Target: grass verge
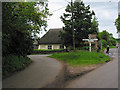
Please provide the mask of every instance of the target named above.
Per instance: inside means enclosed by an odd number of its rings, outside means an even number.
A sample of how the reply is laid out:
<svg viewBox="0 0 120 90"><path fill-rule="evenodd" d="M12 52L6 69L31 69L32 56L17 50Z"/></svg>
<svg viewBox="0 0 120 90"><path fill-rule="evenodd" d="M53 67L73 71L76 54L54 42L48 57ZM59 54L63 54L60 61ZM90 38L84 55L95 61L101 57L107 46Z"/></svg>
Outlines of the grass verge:
<svg viewBox="0 0 120 90"><path fill-rule="evenodd" d="M116 48L116 46L110 46L110 50L112 48Z"/></svg>
<svg viewBox="0 0 120 90"><path fill-rule="evenodd" d="M56 58L57 59L65 62L72 66L83 66L81 65L85 66L87 65L98 64L103 63L108 60L110 60L110 57L107 56L102 53L93 52L85 51L72 51L74 52L62 53L56 53L48 57Z"/></svg>

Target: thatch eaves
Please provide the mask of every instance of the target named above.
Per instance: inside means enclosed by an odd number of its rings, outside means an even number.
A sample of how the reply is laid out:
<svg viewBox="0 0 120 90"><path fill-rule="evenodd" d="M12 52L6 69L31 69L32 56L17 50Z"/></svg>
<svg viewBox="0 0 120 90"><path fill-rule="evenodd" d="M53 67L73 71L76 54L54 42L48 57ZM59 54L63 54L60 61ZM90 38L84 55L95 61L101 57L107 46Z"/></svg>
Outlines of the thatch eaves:
<svg viewBox="0 0 120 90"><path fill-rule="evenodd" d="M62 41L59 35L60 35L60 31L64 31L63 30L62 28L59 28L55 29L51 29L40 39L39 44L62 44Z"/></svg>

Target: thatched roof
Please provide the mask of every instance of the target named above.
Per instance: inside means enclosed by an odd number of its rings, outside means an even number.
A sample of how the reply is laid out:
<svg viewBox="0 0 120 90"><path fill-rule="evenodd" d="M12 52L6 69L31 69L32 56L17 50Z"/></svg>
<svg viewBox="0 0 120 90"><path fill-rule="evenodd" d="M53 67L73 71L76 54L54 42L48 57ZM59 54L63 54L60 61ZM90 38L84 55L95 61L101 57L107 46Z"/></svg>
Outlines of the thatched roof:
<svg viewBox="0 0 120 90"><path fill-rule="evenodd" d="M61 44L62 42L61 38L58 36L60 35L60 31L62 31L62 28L57 28L59 29L51 29L40 39L39 44Z"/></svg>

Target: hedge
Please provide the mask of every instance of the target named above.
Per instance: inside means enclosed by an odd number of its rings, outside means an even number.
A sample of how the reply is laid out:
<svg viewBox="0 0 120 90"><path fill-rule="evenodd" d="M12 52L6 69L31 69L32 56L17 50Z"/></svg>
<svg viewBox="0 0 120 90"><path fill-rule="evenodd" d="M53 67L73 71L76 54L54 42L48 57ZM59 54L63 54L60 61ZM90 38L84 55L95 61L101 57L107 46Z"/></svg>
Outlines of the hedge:
<svg viewBox="0 0 120 90"><path fill-rule="evenodd" d="M20 56L19 57L14 55L9 55L7 56L2 58L2 73L4 78L6 76L10 73L14 73L12 72L18 71L24 68L29 64L31 63L31 62L30 58L26 57Z"/></svg>
<svg viewBox="0 0 120 90"><path fill-rule="evenodd" d="M66 52L66 50L62 49L56 49L50 50L46 50L34 49L32 53L33 54L50 54L55 53Z"/></svg>

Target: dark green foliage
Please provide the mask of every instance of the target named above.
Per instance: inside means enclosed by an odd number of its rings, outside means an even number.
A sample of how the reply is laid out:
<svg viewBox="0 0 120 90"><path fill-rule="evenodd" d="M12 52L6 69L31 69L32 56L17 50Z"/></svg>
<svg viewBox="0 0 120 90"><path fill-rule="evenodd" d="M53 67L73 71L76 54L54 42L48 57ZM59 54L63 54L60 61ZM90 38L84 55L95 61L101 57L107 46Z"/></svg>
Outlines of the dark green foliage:
<svg viewBox="0 0 120 90"><path fill-rule="evenodd" d="M51 50L50 48L50 50L46 50L34 49L32 53L33 54L48 54L55 53L66 52L66 50L64 49L55 49Z"/></svg>
<svg viewBox="0 0 120 90"><path fill-rule="evenodd" d="M91 13L89 4L88 6L85 6L83 2L81 1L79 2L74 2L73 5L73 19L74 27L75 39L75 43L77 47L79 47L81 42L82 42L83 37L84 38L88 38L88 34L94 34L92 33L97 34L98 32L98 22L97 22L95 17L92 21L92 16L96 14L92 11ZM61 20L62 20L65 26L66 27L63 27L64 32L61 32L61 35L60 35L63 41L63 43L66 47L70 46L74 46L72 44L73 40L72 23L72 8L70 4L68 4L65 10L67 12L62 15L64 16L61 16Z"/></svg>
<svg viewBox="0 0 120 90"><path fill-rule="evenodd" d="M45 19L46 17L47 19L47 15L50 15L48 10L47 8L47 4L43 2L12 2L6 3L8 2L3 2L2 5L3 9L2 7L2 25L3 32L2 36L3 48L3 54L4 56L10 54L14 54L20 56L25 56L29 53L32 52L33 47L33 36L34 36L43 28L45 29L47 25ZM38 4L41 8L40 10L37 6Z"/></svg>
<svg viewBox="0 0 120 90"><path fill-rule="evenodd" d="M117 28L117 32L120 32L120 15L119 15L115 22L116 28Z"/></svg>
<svg viewBox="0 0 120 90"><path fill-rule="evenodd" d="M107 47L107 44L106 40L102 40L102 45L103 47Z"/></svg>
<svg viewBox="0 0 120 90"><path fill-rule="evenodd" d="M31 63L31 60L27 57L20 56L20 57L13 55L9 55L5 57L3 57L2 68L3 73L2 71L3 76L5 76L9 74L10 73L21 70L22 69L27 66L27 65Z"/></svg>
<svg viewBox="0 0 120 90"><path fill-rule="evenodd" d="M28 54L32 53L33 47L33 38L38 34L41 29L44 31L47 25L46 17L50 15L47 7L48 5L46 1L46 3L44 2L3 2L2 5L2 49L3 61L2 59L3 65L2 64L3 70L3 75L6 75L6 73L14 72L15 71L21 69L25 66L31 62L27 57ZM39 5L39 9L38 7Z"/></svg>
<svg viewBox="0 0 120 90"><path fill-rule="evenodd" d="M120 43L120 39L114 39L119 43Z"/></svg>
<svg viewBox="0 0 120 90"><path fill-rule="evenodd" d="M98 25L99 25L96 17L94 17L92 21L92 24L90 30L91 34L98 34L99 32L99 30Z"/></svg>
<svg viewBox="0 0 120 90"><path fill-rule="evenodd" d="M99 39L103 39L107 41L108 41L110 37L110 34L105 30L101 32L100 32L98 36L101 38Z"/></svg>
<svg viewBox="0 0 120 90"><path fill-rule="evenodd" d="M112 45L109 46L116 46L117 42L115 38L111 38L113 39L109 39L109 43Z"/></svg>
<svg viewBox="0 0 120 90"><path fill-rule="evenodd" d="M83 47L79 47L75 49L78 50L89 50L89 46L87 45L88 46L84 45Z"/></svg>
<svg viewBox="0 0 120 90"><path fill-rule="evenodd" d="M117 41L116 40L113 36L113 34L108 32L105 30L101 32L98 34L98 36L102 41L103 47L106 47L108 45L112 46L116 46Z"/></svg>

